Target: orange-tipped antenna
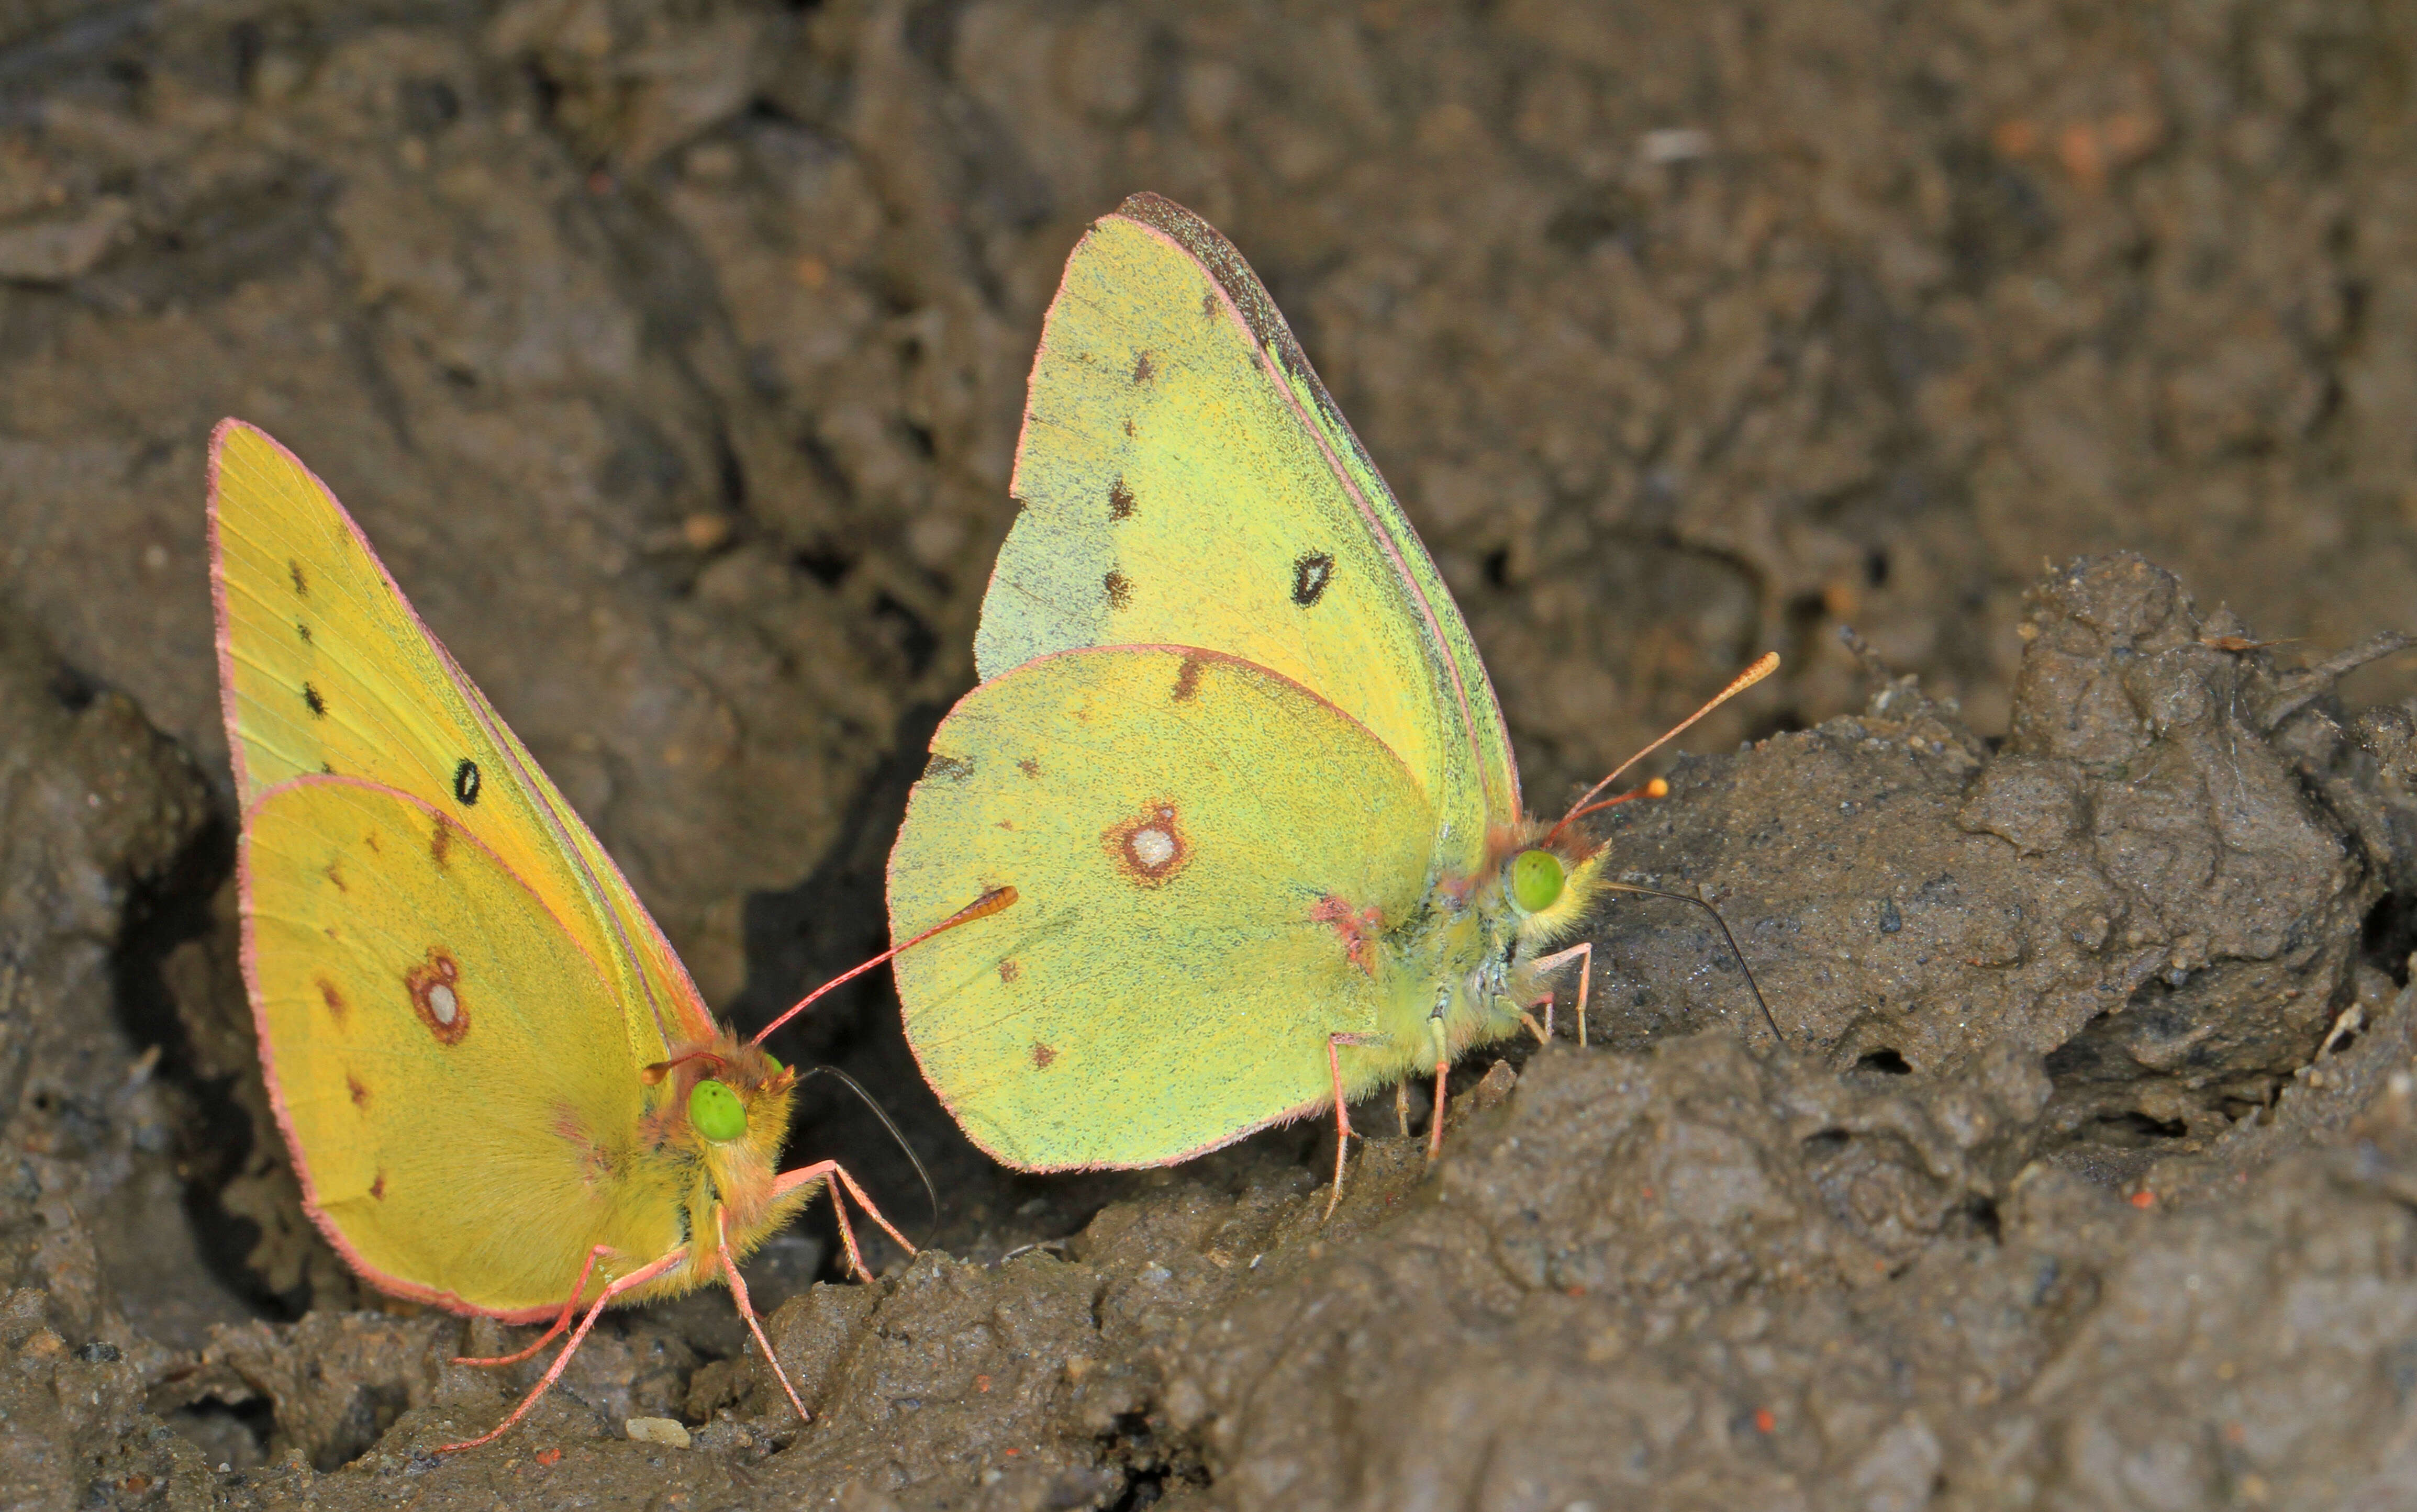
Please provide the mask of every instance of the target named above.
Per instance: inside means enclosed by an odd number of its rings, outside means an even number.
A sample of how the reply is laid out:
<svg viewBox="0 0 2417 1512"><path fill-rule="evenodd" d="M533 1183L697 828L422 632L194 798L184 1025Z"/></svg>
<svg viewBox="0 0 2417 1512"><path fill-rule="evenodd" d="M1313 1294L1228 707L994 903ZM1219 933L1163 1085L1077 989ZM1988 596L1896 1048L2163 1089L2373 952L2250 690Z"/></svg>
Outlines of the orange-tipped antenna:
<svg viewBox="0 0 2417 1512"><path fill-rule="evenodd" d="M1666 779L1657 777L1641 786L1627 793L1580 808L1573 809L1561 822L1563 825L1581 817L1641 798L1658 798L1666 796L1670 790ZM1561 825L1556 825L1557 834Z"/></svg>
<svg viewBox="0 0 2417 1512"><path fill-rule="evenodd" d="M907 941L879 954L821 986L767 1025L747 1042L752 1046L760 1046L767 1037L822 996L908 949L955 927L998 913L1016 902L1019 895L1012 885L1005 885L993 889L945 920Z"/></svg>
<svg viewBox="0 0 2417 1512"><path fill-rule="evenodd" d="M1767 677L1781 664L1776 652L1767 652L1704 705L1618 767L1578 799L1546 837L1546 844L1558 837L1561 830L1586 810L1590 801L1636 764L1732 698Z"/></svg>

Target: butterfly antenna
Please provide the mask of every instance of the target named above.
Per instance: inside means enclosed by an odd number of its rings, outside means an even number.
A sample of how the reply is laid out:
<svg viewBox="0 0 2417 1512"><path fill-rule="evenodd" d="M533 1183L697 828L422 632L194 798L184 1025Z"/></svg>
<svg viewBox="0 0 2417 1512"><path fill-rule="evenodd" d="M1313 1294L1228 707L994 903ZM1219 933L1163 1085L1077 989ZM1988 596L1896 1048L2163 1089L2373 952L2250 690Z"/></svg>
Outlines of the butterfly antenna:
<svg viewBox="0 0 2417 1512"><path fill-rule="evenodd" d="M1698 896L1622 883L1604 882L1598 885L1605 890L1676 900L1688 902L1704 909L1714 920L1743 974L1748 986L1773 1036L1783 1048L1789 1047L1789 1041L1780 1030L1745 959L1723 915L1710 901Z"/></svg>
<svg viewBox="0 0 2417 1512"><path fill-rule="evenodd" d="M817 988L766 1026L747 1042L752 1046L760 1046L770 1035L821 997L908 949L955 927L998 913L1017 901L1018 893L1012 885L1004 885L993 889L932 928L875 956Z"/></svg>
<svg viewBox="0 0 2417 1512"><path fill-rule="evenodd" d="M913 1166L925 1187L932 1218L932 1230L927 1232L926 1244L931 1232L937 1231L940 1216L935 1187L926 1169L906 1139L882 1105L850 1076L834 1066L818 1066L800 1072L799 1081L819 1075L829 1076L846 1085L877 1117Z"/></svg>
<svg viewBox="0 0 2417 1512"><path fill-rule="evenodd" d="M1581 796L1546 837L1545 843L1549 844L1594 798L1637 763L1713 711L1717 707L1769 676L1781 663L1776 652L1766 652L1714 697L1689 717L1630 758Z"/></svg>
<svg viewBox="0 0 2417 1512"><path fill-rule="evenodd" d="M1574 809L1564 817L1563 824L1641 798L1658 798L1666 796L1670 790L1666 779L1657 777L1641 786L1627 793Z"/></svg>

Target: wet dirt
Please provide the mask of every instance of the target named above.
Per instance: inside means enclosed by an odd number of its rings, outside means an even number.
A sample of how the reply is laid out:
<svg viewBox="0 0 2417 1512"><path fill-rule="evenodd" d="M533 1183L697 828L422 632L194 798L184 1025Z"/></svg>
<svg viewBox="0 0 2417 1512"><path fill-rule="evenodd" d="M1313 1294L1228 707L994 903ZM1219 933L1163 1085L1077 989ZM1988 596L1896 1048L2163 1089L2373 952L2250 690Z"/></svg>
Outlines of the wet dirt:
<svg viewBox="0 0 2417 1512"><path fill-rule="evenodd" d="M2360 659L2417 622L2415 20L2392 6L1632 6L889 4L24 4L0 8L0 1506L1263 1507L2394 1508L2417 1504L2417 658ZM756 1260L751 1284L816 1421L795 1422L720 1293L610 1318L525 1428L483 1454L433 1458L534 1378L448 1365L507 1336L365 1293L303 1223L255 1074L226 889L233 835L203 560L203 445L223 413L265 424L334 484L429 620L616 854L717 1005L753 1023L881 944L880 865L934 721L964 687L1039 317L1082 224L1142 187L1193 205L1251 256L1434 551L1488 658L1535 806L1551 809L1771 646L1786 670L1689 737L1669 798L1606 816L1621 878L1716 902L1787 1036L1775 1043L1707 915L1630 897L1603 910L1586 1047L1506 1045L1460 1067L1440 1166L1370 1106L1342 1210L1321 1222L1332 1133L1298 1127L1159 1173L1018 1178L970 1151L921 1087L877 982L787 1032L783 1058L839 1065L880 1094L947 1199L921 1257L877 1249L875 1284L836 1284L821 1213ZM912 1228L920 1189L869 1114L813 1082L796 1153L844 1157Z"/></svg>

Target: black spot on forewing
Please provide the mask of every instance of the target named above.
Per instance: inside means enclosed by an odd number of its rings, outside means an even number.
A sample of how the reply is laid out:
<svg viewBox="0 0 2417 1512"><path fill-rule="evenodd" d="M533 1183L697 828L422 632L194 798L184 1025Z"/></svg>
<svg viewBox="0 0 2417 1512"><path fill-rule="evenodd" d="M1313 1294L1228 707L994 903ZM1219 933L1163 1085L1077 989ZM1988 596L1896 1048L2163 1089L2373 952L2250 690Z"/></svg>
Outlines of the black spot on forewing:
<svg viewBox="0 0 2417 1512"><path fill-rule="evenodd" d="M464 807L475 806L479 797L482 780L479 769L475 763L467 759L462 759L453 773L453 793L458 801Z"/></svg>
<svg viewBox="0 0 2417 1512"><path fill-rule="evenodd" d="M961 758L935 752L932 754L922 774L922 780L942 780L953 783L961 783L973 776L973 763Z"/></svg>
<svg viewBox="0 0 2417 1512"><path fill-rule="evenodd" d="M312 633L307 622L296 620L296 628L300 639L305 644L312 643Z"/></svg>
<svg viewBox="0 0 2417 1512"><path fill-rule="evenodd" d="M1118 476L1112 485L1109 493L1109 518L1113 521L1120 521L1131 518L1134 512L1136 499L1122 476Z"/></svg>
<svg viewBox="0 0 2417 1512"><path fill-rule="evenodd" d="M315 718L324 718L327 711L327 703L323 697L312 684L305 682L301 689L303 701L312 716Z"/></svg>
<svg viewBox="0 0 2417 1512"><path fill-rule="evenodd" d="M309 582L307 574L298 560L289 560L289 576L293 588L298 596L307 597L309 593Z"/></svg>
<svg viewBox="0 0 2417 1512"><path fill-rule="evenodd" d="M1121 610L1129 605L1131 595L1131 583L1120 571L1110 570L1102 579L1102 587L1111 609Z"/></svg>
<svg viewBox="0 0 2417 1512"><path fill-rule="evenodd" d="M1329 553L1320 552L1302 555L1294 563L1295 576L1291 597L1296 606L1308 607L1317 602L1330 582L1333 567L1333 557Z"/></svg>

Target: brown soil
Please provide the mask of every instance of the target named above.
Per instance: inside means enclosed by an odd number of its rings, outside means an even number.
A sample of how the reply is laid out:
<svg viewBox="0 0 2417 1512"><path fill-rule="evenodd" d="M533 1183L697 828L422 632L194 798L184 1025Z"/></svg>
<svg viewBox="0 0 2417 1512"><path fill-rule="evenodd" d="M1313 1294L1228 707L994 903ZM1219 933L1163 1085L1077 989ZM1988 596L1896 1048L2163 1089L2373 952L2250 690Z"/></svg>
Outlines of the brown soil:
<svg viewBox="0 0 2417 1512"><path fill-rule="evenodd" d="M2417 618L2417 11L2367 4L1747 6L892 3L139 4L0 3L0 1507L388 1506L2195 1508L2417 1505L2417 660L2326 659ZM882 1250L876 1284L833 1284L820 1213L750 1271L816 1422L794 1421L721 1293L611 1318L527 1427L486 1453L432 1458L525 1384L444 1363L505 1333L377 1306L304 1225L253 1066L226 889L233 834L202 560L204 440L223 413L265 424L338 488L430 621L607 840L718 1005L750 1024L881 943L880 865L932 724L963 688L1040 314L1082 224L1141 187L1193 205L1250 254L1409 509L1474 626L1540 807L1617 761L1768 645L1787 669L1692 737L1669 799L1610 816L1621 875L1717 901L1789 1036L1776 1046L1699 911L1624 899L1600 920L1590 1040L1464 1066L1439 1168L1371 1106L1343 1210L1320 1222L1330 1131L1286 1129L1167 1172L1044 1179L1004 1174L965 1146L912 1070L885 986L844 994L777 1047L876 1088L947 1199L921 1258ZM920 1192L877 1123L815 1082L795 1153L844 1157L910 1222ZM629 1439L631 1417L686 1423L688 1447Z"/></svg>

